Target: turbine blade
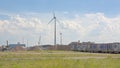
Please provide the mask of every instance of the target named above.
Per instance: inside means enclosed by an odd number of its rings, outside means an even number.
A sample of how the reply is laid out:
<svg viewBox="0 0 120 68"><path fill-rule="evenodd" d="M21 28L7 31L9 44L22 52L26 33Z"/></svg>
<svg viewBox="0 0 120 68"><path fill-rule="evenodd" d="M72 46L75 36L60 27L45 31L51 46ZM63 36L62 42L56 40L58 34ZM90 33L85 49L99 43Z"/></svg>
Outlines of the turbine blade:
<svg viewBox="0 0 120 68"><path fill-rule="evenodd" d="M56 20L60 25L60 22L57 18Z"/></svg>
<svg viewBox="0 0 120 68"><path fill-rule="evenodd" d="M49 24L55 19L53 18L47 23Z"/></svg>
<svg viewBox="0 0 120 68"><path fill-rule="evenodd" d="M61 23L57 18L56 20L59 24L62 29L63 27Z"/></svg>
<svg viewBox="0 0 120 68"><path fill-rule="evenodd" d="M53 12L53 17L55 17L55 12Z"/></svg>

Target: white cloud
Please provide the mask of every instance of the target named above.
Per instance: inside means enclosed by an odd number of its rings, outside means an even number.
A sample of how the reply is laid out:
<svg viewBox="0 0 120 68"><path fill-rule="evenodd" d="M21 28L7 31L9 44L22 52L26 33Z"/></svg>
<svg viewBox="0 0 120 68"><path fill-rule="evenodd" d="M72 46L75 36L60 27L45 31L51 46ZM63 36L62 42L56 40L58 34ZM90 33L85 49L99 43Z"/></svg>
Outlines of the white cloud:
<svg viewBox="0 0 120 68"><path fill-rule="evenodd" d="M76 33L80 34L79 35L79 38L85 40L83 41L87 40L101 42L113 42L117 41L115 40L120 41L119 38L116 37L120 37L119 35L120 33L120 29L119 31L120 27L120 17L115 17L111 18L107 17L102 13L96 13L94 14L85 14L81 17L80 15L76 15L74 19L69 20L68 18L68 20L64 20L64 23L66 23L64 26L71 30L72 29L76 31Z"/></svg>
<svg viewBox="0 0 120 68"><path fill-rule="evenodd" d="M104 13L95 13L91 14L87 13L82 15L77 14L73 15L76 17L71 18L67 18L67 16L65 16L63 17L65 18L60 20L63 27L63 29L57 25L57 39L59 44L59 34L61 31L63 32L64 42L65 43L69 44L68 43L74 40L90 41L101 42L109 42L120 41L119 39L120 31L120 16L111 18L105 16ZM30 39L31 37L31 41L36 42L37 42L38 38L40 34L42 35L43 43L44 44L53 43L53 35L54 27L53 29L54 24L52 23L48 25L46 22L48 21L45 21L51 19L46 17L46 20L44 19L43 21L41 17L35 16L38 14L32 14L32 16L27 16L16 14L18 15L13 15L9 14L12 16L7 16L10 18L5 20L0 20L0 33L4 34L7 33L11 35L16 36L28 38ZM27 15L29 15L28 13ZM47 14L46 16L48 16ZM2 34L1 36L3 36ZM4 37L6 37L5 35Z"/></svg>

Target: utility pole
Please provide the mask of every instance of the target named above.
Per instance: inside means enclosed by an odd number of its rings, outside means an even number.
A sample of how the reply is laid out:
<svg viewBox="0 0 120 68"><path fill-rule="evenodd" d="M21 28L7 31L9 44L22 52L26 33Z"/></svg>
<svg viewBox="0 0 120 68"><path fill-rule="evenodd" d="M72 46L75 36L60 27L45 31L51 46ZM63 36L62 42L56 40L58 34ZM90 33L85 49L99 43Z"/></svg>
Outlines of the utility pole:
<svg viewBox="0 0 120 68"><path fill-rule="evenodd" d="M41 43L41 35L40 35L38 43L38 47Z"/></svg>
<svg viewBox="0 0 120 68"><path fill-rule="evenodd" d="M22 39L22 44L24 44L24 36Z"/></svg>
<svg viewBox="0 0 120 68"><path fill-rule="evenodd" d="M29 43L28 45L28 40L26 40L27 44L26 42L26 47L28 47Z"/></svg>
<svg viewBox="0 0 120 68"><path fill-rule="evenodd" d="M8 40L6 42L8 48L9 42L8 44Z"/></svg>
<svg viewBox="0 0 120 68"><path fill-rule="evenodd" d="M62 33L60 33L60 45L62 45Z"/></svg>

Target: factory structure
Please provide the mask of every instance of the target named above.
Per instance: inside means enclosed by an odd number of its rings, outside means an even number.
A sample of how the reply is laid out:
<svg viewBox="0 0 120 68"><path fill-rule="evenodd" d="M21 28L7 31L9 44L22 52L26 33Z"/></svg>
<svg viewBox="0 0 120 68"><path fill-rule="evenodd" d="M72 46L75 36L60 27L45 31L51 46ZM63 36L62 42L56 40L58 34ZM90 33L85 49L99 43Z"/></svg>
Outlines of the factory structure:
<svg viewBox="0 0 120 68"><path fill-rule="evenodd" d="M9 44L7 40L6 42L8 43L5 45L0 46L0 51L25 51L26 47L25 49L26 45L24 44L22 44L19 42L15 44Z"/></svg>
<svg viewBox="0 0 120 68"><path fill-rule="evenodd" d="M77 42L71 42L69 45L71 46L71 50L75 51L84 52L98 53L120 53L120 43L119 42L107 43L101 43L87 42L81 42L83 43Z"/></svg>
<svg viewBox="0 0 120 68"><path fill-rule="evenodd" d="M30 51L43 50L70 50L71 49L70 46L66 45L58 45L60 44L54 45L49 45L51 44L44 45L36 44L38 45L29 46L25 46L27 45L19 42L12 44L7 41L6 40L6 45L1 45L0 47L0 51Z"/></svg>
<svg viewBox="0 0 120 68"><path fill-rule="evenodd" d="M79 42L81 41L76 42L72 42L67 45L57 45L59 44L55 45L37 45L26 47L26 44L22 44L18 42L19 43L13 44L9 44L7 40L6 45L0 46L0 51L15 51L13 52L20 51L32 51L47 50L56 50L71 51L85 52L96 53L120 53L120 43L119 42L109 43L102 43L88 42Z"/></svg>

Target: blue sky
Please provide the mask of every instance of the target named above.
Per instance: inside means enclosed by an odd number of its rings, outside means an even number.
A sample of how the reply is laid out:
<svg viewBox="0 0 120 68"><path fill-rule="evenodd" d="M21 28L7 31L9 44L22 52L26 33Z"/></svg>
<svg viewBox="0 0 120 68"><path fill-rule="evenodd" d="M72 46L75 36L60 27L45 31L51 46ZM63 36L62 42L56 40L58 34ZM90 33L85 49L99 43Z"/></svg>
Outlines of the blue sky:
<svg viewBox="0 0 120 68"><path fill-rule="evenodd" d="M15 1L7 0L1 0L0 2L0 6L1 10L11 12L43 12L58 11L64 11L75 12L88 13L86 12L92 13L99 12L103 12L107 15L114 15L119 14L120 8L119 9L120 4L120 0L68 0L70 1L66 0L13 0Z"/></svg>
<svg viewBox="0 0 120 68"><path fill-rule="evenodd" d="M22 42L24 38L24 42L28 41L30 42L29 45L33 45L37 44L38 39L41 34L42 36L42 44L53 44L53 24L47 25L47 22L51 19L52 15L52 13L54 10L56 14L58 19L60 20L62 27L63 28L58 27L57 30L57 42L59 45L59 33L62 32L63 32L63 43L66 44L70 43L71 41L75 41L79 40L83 41L102 42L119 42L120 40L120 30L119 32L120 26L120 0L0 0L0 45L6 44L5 43L5 41L9 39L10 43L15 43L19 41Z"/></svg>

